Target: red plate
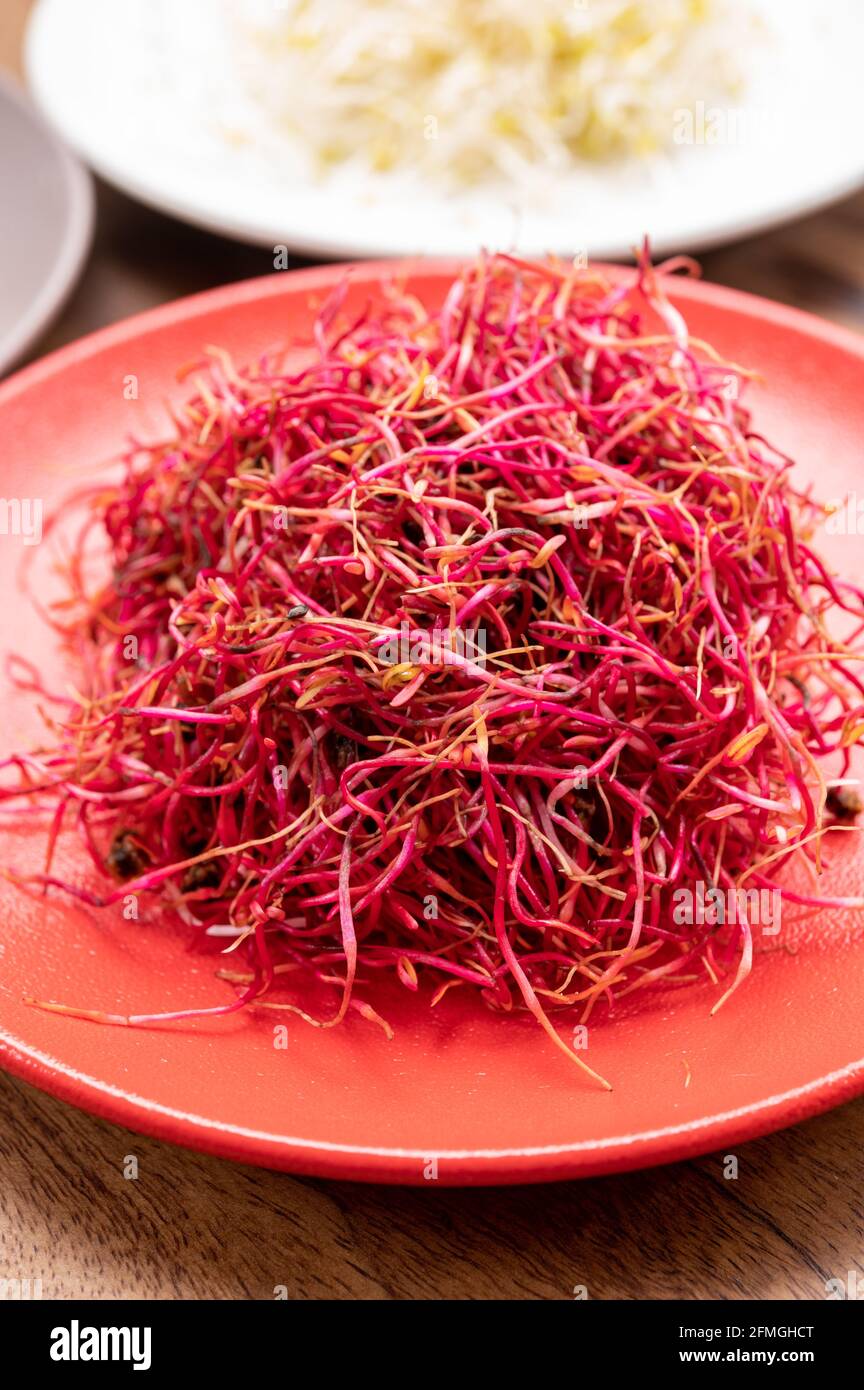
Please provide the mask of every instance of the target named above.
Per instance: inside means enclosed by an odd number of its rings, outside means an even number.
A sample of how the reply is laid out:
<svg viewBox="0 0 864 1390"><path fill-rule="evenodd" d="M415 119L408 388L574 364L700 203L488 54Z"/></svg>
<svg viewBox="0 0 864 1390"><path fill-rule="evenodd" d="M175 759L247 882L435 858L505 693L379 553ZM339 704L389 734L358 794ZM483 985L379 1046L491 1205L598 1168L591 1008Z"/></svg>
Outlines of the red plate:
<svg viewBox="0 0 864 1390"><path fill-rule="evenodd" d="M22 1001L27 994L128 1014L216 1003L232 995L231 986L216 979L212 960L188 954L181 934L68 905L59 895L35 898L1 880L0 1059L7 1068L64 1100L143 1132L229 1157L293 1171L420 1184L436 1169L441 1183L498 1183L557 1178L634 1168L732 1145L824 1110L864 1091L864 922L827 911L766 941L747 983L713 1019L708 1012L717 992L706 986L648 997L591 1030L590 1063L614 1084L611 1094L595 1088L556 1051L529 1018L494 1016L455 993L430 1012L427 1000L397 989L379 1005L396 1029L392 1042L358 1015L325 1034L293 1021L287 1048L275 1048L271 1022L248 1015L146 1030L109 1027L36 1011ZM165 401L183 395L173 373L210 343L225 346L241 359L308 329L317 297L345 273L340 266L267 278L184 300L96 334L25 370L0 388L3 498L43 498L46 508L120 448L129 432L152 438L165 426ZM675 281L672 288L695 333L765 376L752 397L761 429L800 460L799 477L815 480L823 498L864 488L864 342L806 315L718 287ZM4 595L2 651L22 651L58 684L56 642L15 588L24 542L0 535L0 572ZM351 293L359 304L397 269L429 304L437 302L455 267L425 263L354 266ZM40 739L40 721L31 696L4 690L2 748L25 747ZM855 834L832 842L826 891L861 892L864 864ZM0 865L37 869L45 833L7 824L0 834ZM860 543L855 535L826 539L822 547L835 567L862 578ZM123 389L137 377L138 400Z"/></svg>

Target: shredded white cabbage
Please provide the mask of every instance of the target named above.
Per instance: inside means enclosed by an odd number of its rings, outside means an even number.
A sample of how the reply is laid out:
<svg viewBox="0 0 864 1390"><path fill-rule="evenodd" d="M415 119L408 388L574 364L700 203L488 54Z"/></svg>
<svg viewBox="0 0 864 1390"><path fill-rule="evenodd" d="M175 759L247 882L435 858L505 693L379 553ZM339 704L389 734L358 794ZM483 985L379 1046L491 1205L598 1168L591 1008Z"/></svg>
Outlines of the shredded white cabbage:
<svg viewBox="0 0 864 1390"><path fill-rule="evenodd" d="M747 0L221 0L235 35L237 71L270 127L303 142L319 169L352 163L379 171L411 170L421 176L465 186L499 178L524 182L536 168L567 171L575 162L647 154L669 145L674 111L701 101L729 100L741 87L749 16Z"/></svg>

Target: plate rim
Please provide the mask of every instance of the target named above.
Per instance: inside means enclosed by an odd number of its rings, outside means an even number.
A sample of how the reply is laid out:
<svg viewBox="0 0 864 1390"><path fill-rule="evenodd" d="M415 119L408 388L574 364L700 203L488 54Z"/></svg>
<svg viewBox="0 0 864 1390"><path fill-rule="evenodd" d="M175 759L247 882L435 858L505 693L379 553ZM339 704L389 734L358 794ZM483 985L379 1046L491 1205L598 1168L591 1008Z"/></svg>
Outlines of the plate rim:
<svg viewBox="0 0 864 1390"><path fill-rule="evenodd" d="M457 275L473 258L466 256L431 257L419 256L340 260L313 266L270 272L180 296L126 317L81 336L22 367L0 381L0 405L10 396L76 361L146 333L156 331L181 318L191 320L213 311L273 295L287 284L312 293L330 288L341 275L374 278ZM662 283L673 296L765 320L775 325L816 338L864 362L864 333L803 309L697 276L661 274ZM635 276L635 267L593 258L590 266L615 279Z"/></svg>
<svg viewBox="0 0 864 1390"><path fill-rule="evenodd" d="M864 1056L833 1072L735 1109L656 1129L550 1146L436 1151L441 1166L437 1186L497 1185L558 1180L651 1167L713 1151L722 1144L747 1141L824 1112L864 1093ZM291 1172L351 1180L421 1185L423 1180L420 1151L383 1145L354 1145L275 1134L220 1122L163 1105L64 1065L61 1061L0 1028L0 1066L21 1079L79 1109L146 1135L225 1158ZM368 281L400 276L453 277L465 258L416 258L342 263L268 275L223 286L169 302L99 330L58 349L0 383L0 407L105 350L212 312L281 295L326 291L343 276L356 274ZM799 309L703 280L666 276L663 284L674 297L765 320L830 345L858 359L864 371L864 336ZM594 262L615 277L633 277L633 269Z"/></svg>
<svg viewBox="0 0 864 1390"><path fill-rule="evenodd" d="M145 1099L63 1065L38 1049L27 1047L0 1029L0 1068L74 1108L152 1138L224 1159L300 1175L409 1186L425 1185L422 1168L431 1156L423 1150L382 1145L354 1145L289 1136L220 1122ZM748 1142L815 1117L864 1094L864 1062L863 1058L825 1076L746 1106L659 1129L564 1144L497 1149L435 1150L439 1170L435 1186L502 1186L568 1180L645 1169L694 1158L730 1144Z"/></svg>

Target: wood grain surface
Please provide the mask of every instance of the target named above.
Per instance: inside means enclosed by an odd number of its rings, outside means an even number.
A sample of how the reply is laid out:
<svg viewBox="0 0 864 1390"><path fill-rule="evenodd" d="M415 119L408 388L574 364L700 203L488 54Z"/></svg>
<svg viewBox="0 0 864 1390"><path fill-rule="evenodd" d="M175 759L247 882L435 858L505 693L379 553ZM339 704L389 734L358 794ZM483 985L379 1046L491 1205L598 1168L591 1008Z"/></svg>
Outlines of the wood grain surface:
<svg viewBox="0 0 864 1390"><path fill-rule="evenodd" d="M722 1155L632 1175L547 1186L497 1190L409 1190L298 1180L205 1157L140 1137L80 1113L15 1080L0 1075L0 1279L41 1279L43 1298L271 1299L279 1286L300 1299L571 1299L579 1285L594 1299L824 1298L826 1280L864 1274L862 1171L864 1100L738 1150L739 1176L726 1179ZM97 241L83 281L37 354L139 310L203 288L271 271L272 257L170 221L100 187ZM703 257L707 278L794 304L864 331L864 195L787 227ZM20 69L20 41L30 0L0 0L0 66ZM138 1178L126 1178L130 1157L137 1159Z"/></svg>

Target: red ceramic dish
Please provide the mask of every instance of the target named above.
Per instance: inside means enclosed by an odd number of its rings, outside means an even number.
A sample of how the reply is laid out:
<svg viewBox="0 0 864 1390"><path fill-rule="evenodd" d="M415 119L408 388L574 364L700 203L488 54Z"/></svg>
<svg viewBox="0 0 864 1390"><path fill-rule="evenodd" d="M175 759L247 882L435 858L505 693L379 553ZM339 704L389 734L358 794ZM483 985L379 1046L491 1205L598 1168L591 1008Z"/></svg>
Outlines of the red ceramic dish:
<svg viewBox="0 0 864 1390"><path fill-rule="evenodd" d="M188 954L181 933L124 920L120 911L95 914L58 896L38 898L0 879L0 1063L66 1101L138 1130L214 1153L287 1170L378 1181L500 1184L629 1169L730 1146L826 1109L864 1091L864 920L827 912L791 927L759 954L748 982L713 1019L708 1011L717 993L707 987L648 996L592 1030L590 1062L615 1086L610 1094L593 1087L552 1048L532 1019L494 1016L468 999L449 995L436 1010L399 988L380 1006L396 1029L393 1041L357 1016L325 1034L292 1022L287 1049L274 1047L272 1022L249 1014L147 1030L103 1026L33 1010L23 1000L29 994L127 1014L220 1002L232 988L215 978L212 961ZM211 343L227 347L241 360L308 330L317 300L346 270L333 266L232 286L157 310L90 337L27 369L0 388L0 489L4 498L42 498L46 509L117 451L128 433L154 438L165 425L165 402L183 395L173 372ZM800 460L799 478L815 480L822 497L839 497L864 485L864 341L800 313L712 286L674 281L674 295L696 333L765 376L751 396L761 430ZM4 600L0 654L23 652L50 677L59 665L54 639L17 588L24 541L1 536L0 571ZM351 294L359 304L397 271L430 304L438 300L455 267L426 263L354 266ZM40 865L45 834L7 811L0 829L0 864L25 871ZM2 749L38 742L42 728L32 695L3 690ZM864 864L857 834L833 842L823 891L861 892ZM861 578L864 568L857 536L827 537L822 547L834 567Z"/></svg>

